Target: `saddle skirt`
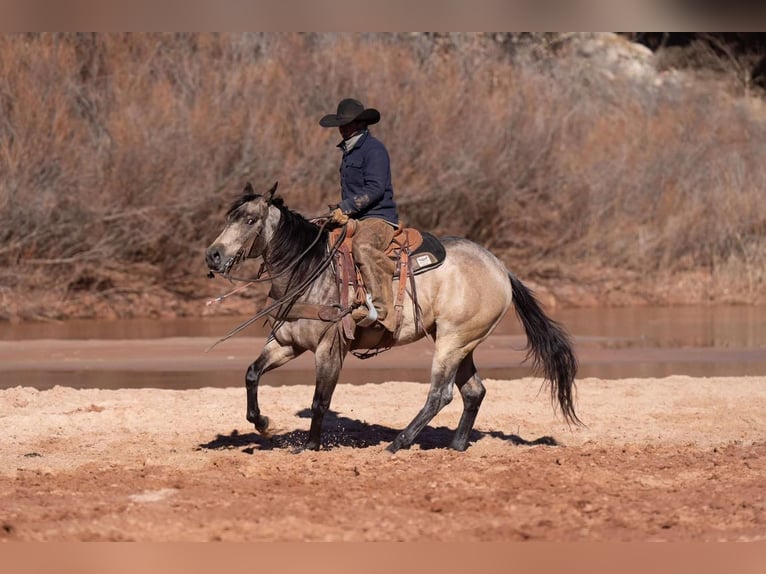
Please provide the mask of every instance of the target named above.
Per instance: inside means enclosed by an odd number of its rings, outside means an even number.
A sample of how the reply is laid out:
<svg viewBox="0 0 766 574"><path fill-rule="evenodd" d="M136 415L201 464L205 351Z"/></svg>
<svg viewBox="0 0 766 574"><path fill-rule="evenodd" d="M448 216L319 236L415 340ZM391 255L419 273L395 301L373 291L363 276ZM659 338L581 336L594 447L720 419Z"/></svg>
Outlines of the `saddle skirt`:
<svg viewBox="0 0 766 574"><path fill-rule="evenodd" d="M403 249L409 257L409 267L414 275L419 274L440 266L443 262L446 256L445 248L439 239L430 233L411 228L400 228L385 253L392 259L398 261L402 256ZM399 273L399 265L393 277L398 279Z"/></svg>

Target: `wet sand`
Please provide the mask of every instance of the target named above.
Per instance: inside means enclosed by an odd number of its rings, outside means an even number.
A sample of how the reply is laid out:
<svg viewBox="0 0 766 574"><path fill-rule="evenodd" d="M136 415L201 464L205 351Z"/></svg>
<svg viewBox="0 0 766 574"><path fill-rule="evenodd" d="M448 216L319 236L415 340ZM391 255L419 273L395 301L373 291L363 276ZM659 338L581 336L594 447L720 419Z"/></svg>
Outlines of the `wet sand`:
<svg viewBox="0 0 766 574"><path fill-rule="evenodd" d="M165 337L154 339L40 339L0 341L0 389L18 386L32 386L42 390L58 385L79 388L186 388L239 386L243 384L245 369L257 356L265 341L265 337L236 337L206 352L218 337ZM580 366L580 376L613 379L639 376L654 377L678 374L697 376L751 376L766 372L766 351L762 348L716 347L674 347L668 348L635 346L613 347L614 341L590 341L586 338L574 338ZM405 347L395 348L372 359L362 360L348 356L340 381L345 384L379 383L392 380L428 382L434 345L426 339ZM534 375L531 368L524 363L526 339L520 335L492 335L476 352L477 365L485 378L517 378ZM263 377L264 385L309 384L313 382L313 356L307 353Z"/></svg>

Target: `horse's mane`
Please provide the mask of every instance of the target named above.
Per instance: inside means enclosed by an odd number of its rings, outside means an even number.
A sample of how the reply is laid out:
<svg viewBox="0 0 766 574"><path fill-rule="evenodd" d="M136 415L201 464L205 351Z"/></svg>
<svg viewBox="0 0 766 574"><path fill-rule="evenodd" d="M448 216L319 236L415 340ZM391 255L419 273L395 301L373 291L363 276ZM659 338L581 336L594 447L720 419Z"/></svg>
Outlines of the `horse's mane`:
<svg viewBox="0 0 766 574"><path fill-rule="evenodd" d="M299 256L314 242L313 247L303 256L295 267L295 271L291 275L291 284L300 283L310 275L325 258L328 238L328 232L285 206L282 198L275 198L270 202L281 211L280 221L268 248L268 257L272 274L277 274L296 261Z"/></svg>
<svg viewBox="0 0 766 574"><path fill-rule="evenodd" d="M283 198L277 197L270 200L270 204L278 208L281 214L279 223L270 242L265 256L270 267L270 274L275 275L282 272L290 266L295 263L294 270L290 277L290 285L298 284L307 278L317 267L325 257L329 233L301 215L285 206ZM252 193L245 193L233 203L227 212L227 216L231 215L244 204L264 196ZM305 255L301 256L312 243L314 244Z"/></svg>

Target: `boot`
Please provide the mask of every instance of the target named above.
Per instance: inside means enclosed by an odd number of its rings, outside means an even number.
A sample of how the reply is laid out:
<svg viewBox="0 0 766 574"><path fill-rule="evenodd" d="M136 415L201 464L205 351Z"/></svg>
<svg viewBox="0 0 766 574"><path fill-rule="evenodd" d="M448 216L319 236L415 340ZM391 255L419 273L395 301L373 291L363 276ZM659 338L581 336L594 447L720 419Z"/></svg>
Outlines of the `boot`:
<svg viewBox="0 0 766 574"><path fill-rule="evenodd" d="M368 317L369 311L366 305L362 304L352 310L351 316L355 323L358 324Z"/></svg>
<svg viewBox="0 0 766 574"><path fill-rule="evenodd" d="M387 270L388 265L382 269L374 263L380 263L375 256L370 257L365 265L359 265L360 272L377 314L377 322L389 331L393 332L395 328L394 322L395 318L393 313L389 313L390 306L393 306L392 294L393 268L394 264L385 256L379 252L381 257L392 267L391 271ZM352 311L352 317L358 323L368 317L369 311L367 305L363 304Z"/></svg>

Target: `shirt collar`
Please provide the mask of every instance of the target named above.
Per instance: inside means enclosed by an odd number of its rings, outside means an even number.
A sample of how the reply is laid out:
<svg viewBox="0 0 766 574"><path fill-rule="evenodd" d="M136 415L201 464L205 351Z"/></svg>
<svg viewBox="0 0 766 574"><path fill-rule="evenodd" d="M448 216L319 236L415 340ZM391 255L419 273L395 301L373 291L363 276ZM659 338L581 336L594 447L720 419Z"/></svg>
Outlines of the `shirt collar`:
<svg viewBox="0 0 766 574"><path fill-rule="evenodd" d="M339 148L346 153L350 152L362 138L364 136L369 132L366 128L352 136L346 140L344 140L338 144Z"/></svg>

